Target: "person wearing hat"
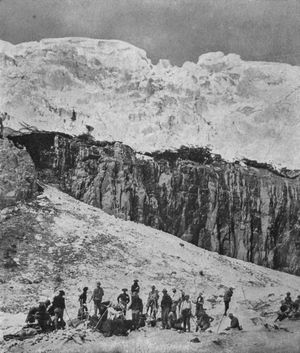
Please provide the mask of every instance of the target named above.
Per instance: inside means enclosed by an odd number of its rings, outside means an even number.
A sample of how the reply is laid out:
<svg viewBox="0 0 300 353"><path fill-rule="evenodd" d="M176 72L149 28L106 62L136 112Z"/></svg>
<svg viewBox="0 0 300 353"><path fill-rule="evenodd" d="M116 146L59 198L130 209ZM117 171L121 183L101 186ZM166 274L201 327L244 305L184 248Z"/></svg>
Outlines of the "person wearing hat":
<svg viewBox="0 0 300 353"><path fill-rule="evenodd" d="M54 312L55 317L54 320L55 329L57 330L59 327L59 326L64 327L64 322L63 317L65 306L65 300L64 295L65 297L65 292L62 290L60 290L58 295L54 297L52 304Z"/></svg>
<svg viewBox="0 0 300 353"><path fill-rule="evenodd" d="M102 299L104 295L104 291L102 287L100 282L98 282L96 283L96 287L94 290L90 301L93 300L94 304L94 315L97 316L97 312L99 311L99 315L101 311L101 307Z"/></svg>
<svg viewBox="0 0 300 353"><path fill-rule="evenodd" d="M227 314L227 312L229 308L229 304L231 300L231 298L233 294L233 287L231 287L225 292L224 297L224 303L225 307L224 316L228 315Z"/></svg>
<svg viewBox="0 0 300 353"><path fill-rule="evenodd" d="M132 295L134 291L135 292L139 293L140 289L140 287L138 283L139 282L138 279L135 279L134 282L131 287L131 293Z"/></svg>
<svg viewBox="0 0 300 353"><path fill-rule="evenodd" d="M140 328L139 327L140 317L143 311L143 303L141 299L142 298L139 298L138 292L134 291L132 294L132 300L130 306L127 308L132 310L132 320L134 329Z"/></svg>
<svg viewBox="0 0 300 353"><path fill-rule="evenodd" d="M230 312L228 316L231 321L230 322L230 326L225 329L226 330L235 329L242 330L242 327L240 326L238 318L236 317L231 313Z"/></svg>
<svg viewBox="0 0 300 353"><path fill-rule="evenodd" d="M128 303L130 302L130 298L128 294L127 293L127 288L123 288L122 291L122 292L117 298L117 302L121 305L124 315L125 316L126 316L126 312Z"/></svg>
<svg viewBox="0 0 300 353"><path fill-rule="evenodd" d="M153 319L156 319L156 314L158 310L158 302L159 296L155 286L153 285L150 292L149 292L146 309L146 313L147 315L150 307L150 316L152 316L153 314Z"/></svg>
<svg viewBox="0 0 300 353"><path fill-rule="evenodd" d="M166 329L170 328L169 325L169 313L171 309L172 305L172 300L168 293L166 289L164 289L162 290L163 296L161 301L162 319L162 329Z"/></svg>
<svg viewBox="0 0 300 353"><path fill-rule="evenodd" d="M181 307L181 314L183 321L184 328L183 326L184 333L185 331L186 333L186 328L188 328L188 332L190 332L190 326L191 308L191 303L189 295L185 295L184 301L182 302Z"/></svg>

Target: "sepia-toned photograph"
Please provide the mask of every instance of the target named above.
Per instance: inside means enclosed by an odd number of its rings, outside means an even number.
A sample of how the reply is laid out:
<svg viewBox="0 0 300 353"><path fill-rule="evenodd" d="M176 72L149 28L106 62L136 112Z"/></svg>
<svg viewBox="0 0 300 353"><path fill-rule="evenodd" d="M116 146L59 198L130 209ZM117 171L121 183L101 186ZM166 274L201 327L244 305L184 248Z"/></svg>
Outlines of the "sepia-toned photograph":
<svg viewBox="0 0 300 353"><path fill-rule="evenodd" d="M8 353L300 353L300 0L0 0L0 352Z"/></svg>

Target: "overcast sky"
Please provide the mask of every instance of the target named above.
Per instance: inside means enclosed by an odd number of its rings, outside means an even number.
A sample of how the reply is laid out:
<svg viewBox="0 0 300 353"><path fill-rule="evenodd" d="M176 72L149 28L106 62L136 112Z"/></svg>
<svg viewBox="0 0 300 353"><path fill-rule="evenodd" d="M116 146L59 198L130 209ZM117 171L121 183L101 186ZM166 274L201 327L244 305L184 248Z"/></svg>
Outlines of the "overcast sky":
<svg viewBox="0 0 300 353"><path fill-rule="evenodd" d="M300 0L0 0L0 39L16 43L53 37L76 36L109 39L120 39L131 43L146 50L150 58L155 62L160 58L167 58L174 64L181 65L185 60L197 61L199 55L211 51L219 51L237 53L244 59L255 60L280 61L300 65Z"/></svg>

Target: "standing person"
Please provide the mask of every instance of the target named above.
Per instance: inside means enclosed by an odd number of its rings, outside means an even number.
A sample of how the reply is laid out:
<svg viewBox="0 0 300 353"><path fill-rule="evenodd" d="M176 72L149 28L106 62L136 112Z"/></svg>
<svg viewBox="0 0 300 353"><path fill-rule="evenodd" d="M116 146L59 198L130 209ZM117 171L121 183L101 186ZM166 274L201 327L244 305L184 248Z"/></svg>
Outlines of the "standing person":
<svg viewBox="0 0 300 353"><path fill-rule="evenodd" d="M149 292L146 309L146 313L147 315L150 307L150 316L154 315L153 316L153 318L156 319L157 308L158 302L158 292L156 291L156 287L153 285L150 292Z"/></svg>
<svg viewBox="0 0 300 353"><path fill-rule="evenodd" d="M103 295L104 297L104 292L101 286L101 283L99 282L97 282L96 287L93 292L91 299L94 303L94 315L97 316L97 315L98 310L100 315L101 310L101 306Z"/></svg>
<svg viewBox="0 0 300 353"><path fill-rule="evenodd" d="M123 288L122 291L122 292L117 298L118 303L122 306L122 311L123 309L124 316L126 316L126 312L128 303L130 302L130 298L128 294L127 293L127 288Z"/></svg>
<svg viewBox="0 0 300 353"><path fill-rule="evenodd" d="M196 309L195 316L198 318L203 311L203 307L204 303L203 293L201 292L200 292L197 298L195 303L196 305Z"/></svg>
<svg viewBox="0 0 300 353"><path fill-rule="evenodd" d="M134 291L132 294L132 300L130 305L128 309L131 309L132 311L132 317L133 325L134 329L140 328L139 327L139 325L140 317L143 311L143 303L141 299L142 298L139 298L138 292Z"/></svg>
<svg viewBox="0 0 300 353"><path fill-rule="evenodd" d="M175 316L175 321L179 315L179 312L177 312L180 300L180 295L176 289L177 288L173 288L172 291L171 300L172 298L172 306L171 310Z"/></svg>
<svg viewBox="0 0 300 353"><path fill-rule="evenodd" d="M137 279L135 279L134 282L131 287L131 293L132 295L134 291L135 292L139 293L140 289L140 287L138 283L140 281Z"/></svg>
<svg viewBox="0 0 300 353"><path fill-rule="evenodd" d="M87 295L88 287L84 287L83 290L84 291L80 294L79 299L80 307L78 313L78 319L82 319L86 318L88 311L88 309L86 303L87 299Z"/></svg>
<svg viewBox="0 0 300 353"><path fill-rule="evenodd" d="M178 307L179 315L181 314L181 305L185 298L185 293L182 289L181 292L181 293L179 297Z"/></svg>
<svg viewBox="0 0 300 353"><path fill-rule="evenodd" d="M168 316L168 326L171 328L175 328L175 324L177 320L177 315L176 311L177 307L172 303L171 309Z"/></svg>
<svg viewBox="0 0 300 353"><path fill-rule="evenodd" d="M225 309L224 316L228 315L227 314L227 312L229 308L229 304L231 300L231 298L233 294L233 287L231 287L225 292L224 297L224 301Z"/></svg>
<svg viewBox="0 0 300 353"><path fill-rule="evenodd" d="M186 332L186 328L188 328L188 332L190 332L190 326L191 308L191 303L189 295L185 295L185 298L181 305L181 315L183 319L183 323L184 327L183 326L184 332Z"/></svg>
<svg viewBox="0 0 300 353"><path fill-rule="evenodd" d="M168 293L166 289L163 289L163 296L161 301L162 317L162 327L163 329L168 328L166 329L170 328L169 326L168 319L169 313L171 309L172 305L172 300Z"/></svg>
<svg viewBox="0 0 300 353"><path fill-rule="evenodd" d="M60 327L58 326L65 327L63 317L65 306L65 300L64 295L65 297L65 292L62 290L60 290L58 295L54 297L52 304L55 316L54 321L55 328L56 330Z"/></svg>

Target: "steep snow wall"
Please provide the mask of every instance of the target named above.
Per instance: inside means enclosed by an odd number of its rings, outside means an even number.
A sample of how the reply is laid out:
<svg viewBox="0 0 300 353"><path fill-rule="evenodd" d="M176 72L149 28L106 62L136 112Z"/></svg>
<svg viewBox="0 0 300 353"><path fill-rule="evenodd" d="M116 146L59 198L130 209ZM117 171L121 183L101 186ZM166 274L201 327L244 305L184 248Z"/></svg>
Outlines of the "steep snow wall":
<svg viewBox="0 0 300 353"><path fill-rule="evenodd" d="M182 159L179 153L175 159L168 159L160 156L152 158L134 152L130 147L118 142L95 142L87 135L77 138L56 135L53 144L49 149L42 145L40 150L39 173L42 180L59 184L64 191L85 202L123 219L135 221L166 231L203 248L272 268L300 274L300 253L299 244L300 220L300 178L285 178L264 169L254 168L212 159L205 164L190 160ZM22 136L12 138L16 143L37 145L38 140L46 141L48 137L32 134L30 138Z"/></svg>
<svg viewBox="0 0 300 353"><path fill-rule="evenodd" d="M45 40L14 45L0 40L0 112L8 112L5 126L16 130L26 128L26 124L33 125L40 129L76 134L84 133L88 127L97 140L121 141L140 151L151 151L168 148L176 148L188 144L198 146L211 145L214 152L229 160L244 157L262 162L271 162L294 169L300 167L300 156L298 149L300 138L300 68L286 64L257 62L245 62L235 54L211 53L200 56L197 63L187 62L181 67L172 66L167 60L161 60L157 65L153 65L144 51L125 42L79 38L45 39Z"/></svg>

